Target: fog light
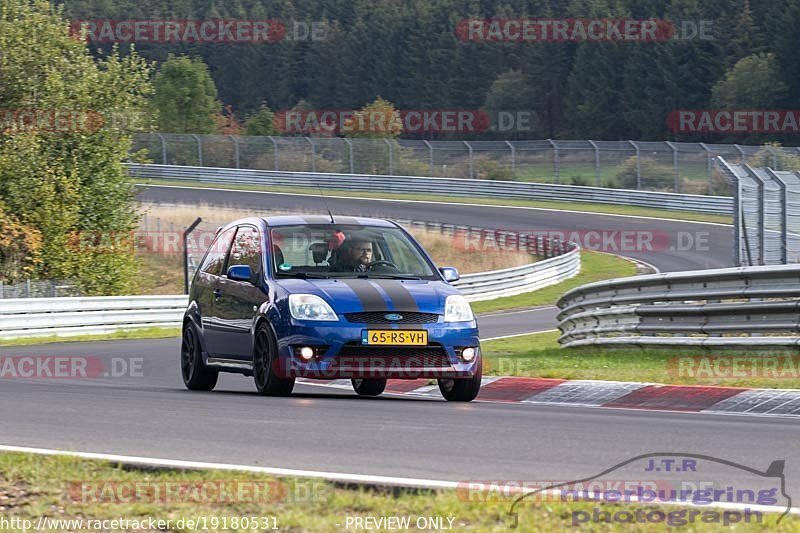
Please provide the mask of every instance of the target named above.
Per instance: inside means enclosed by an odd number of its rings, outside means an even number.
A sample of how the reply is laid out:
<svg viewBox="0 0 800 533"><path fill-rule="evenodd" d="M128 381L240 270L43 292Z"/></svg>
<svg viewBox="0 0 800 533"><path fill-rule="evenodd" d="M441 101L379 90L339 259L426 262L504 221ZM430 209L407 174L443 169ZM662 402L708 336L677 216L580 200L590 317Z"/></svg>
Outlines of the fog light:
<svg viewBox="0 0 800 533"><path fill-rule="evenodd" d="M307 361L312 359L314 356L314 349L310 347L306 346L301 348L299 353L300 353L301 358Z"/></svg>
<svg viewBox="0 0 800 533"><path fill-rule="evenodd" d="M468 362L472 361L475 357L476 353L475 349L470 347L469 347L462 349L461 355L462 359L467 362Z"/></svg>

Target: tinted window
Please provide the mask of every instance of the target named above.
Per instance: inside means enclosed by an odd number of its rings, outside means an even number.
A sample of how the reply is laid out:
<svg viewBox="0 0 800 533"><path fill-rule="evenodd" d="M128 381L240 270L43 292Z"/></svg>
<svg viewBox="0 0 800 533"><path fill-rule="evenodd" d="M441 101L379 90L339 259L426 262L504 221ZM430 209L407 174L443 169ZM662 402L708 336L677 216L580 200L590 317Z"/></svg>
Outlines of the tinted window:
<svg viewBox="0 0 800 533"><path fill-rule="evenodd" d="M238 230L231 251L229 262L229 266L238 265L245 265L249 266L252 272L256 273L261 271L261 244L259 232L254 226L241 226Z"/></svg>
<svg viewBox="0 0 800 533"><path fill-rule="evenodd" d="M201 271L212 275L221 276L224 265L236 228L231 228L218 235L210 247L201 267Z"/></svg>

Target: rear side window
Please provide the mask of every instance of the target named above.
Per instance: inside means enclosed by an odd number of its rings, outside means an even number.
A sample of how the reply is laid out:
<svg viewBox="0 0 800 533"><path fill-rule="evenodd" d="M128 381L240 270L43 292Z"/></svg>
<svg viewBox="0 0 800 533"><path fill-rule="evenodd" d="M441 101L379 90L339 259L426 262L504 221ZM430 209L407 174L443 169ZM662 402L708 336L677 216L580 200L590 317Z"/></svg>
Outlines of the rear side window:
<svg viewBox="0 0 800 533"><path fill-rule="evenodd" d="M253 273L257 273L261 271L261 242L258 230L252 226L242 226L238 228L231 252L229 262L229 266L238 265L248 265Z"/></svg>
<svg viewBox="0 0 800 533"><path fill-rule="evenodd" d="M209 250L200 268L202 272L217 276L221 276L223 270L225 261L233 239L236 228L231 228L220 234L216 237Z"/></svg>

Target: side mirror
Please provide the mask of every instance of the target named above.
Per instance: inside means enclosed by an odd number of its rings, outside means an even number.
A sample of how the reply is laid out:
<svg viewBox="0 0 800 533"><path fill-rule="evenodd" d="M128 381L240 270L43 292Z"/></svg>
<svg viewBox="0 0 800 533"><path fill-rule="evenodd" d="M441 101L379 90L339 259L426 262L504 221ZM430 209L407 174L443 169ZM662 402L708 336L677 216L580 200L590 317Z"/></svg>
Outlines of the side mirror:
<svg viewBox="0 0 800 533"><path fill-rule="evenodd" d="M251 268L247 265L234 265L228 268L227 275L228 279L238 281L252 282L252 273Z"/></svg>
<svg viewBox="0 0 800 533"><path fill-rule="evenodd" d="M447 282L454 282L459 280L460 276L457 269L453 267L440 267L439 270Z"/></svg>

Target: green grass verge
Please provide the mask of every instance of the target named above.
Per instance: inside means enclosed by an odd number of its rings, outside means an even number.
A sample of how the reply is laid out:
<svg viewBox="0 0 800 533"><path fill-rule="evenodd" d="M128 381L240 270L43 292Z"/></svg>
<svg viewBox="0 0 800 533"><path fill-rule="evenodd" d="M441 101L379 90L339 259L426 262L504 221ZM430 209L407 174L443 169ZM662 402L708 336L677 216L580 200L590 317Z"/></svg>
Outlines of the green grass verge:
<svg viewBox="0 0 800 533"><path fill-rule="evenodd" d="M396 199L430 201L433 197L437 202L452 203L483 204L490 205L527 207L547 209L602 213L635 216L651 218L655 217L669 219L727 224L733 224L730 216L717 215L622 205L595 203L521 200L473 197L379 193L356 191L345 191L333 189L321 189L326 196L337 197L352 197ZM201 188L219 188L260 191L295 193L305 191L309 194L318 194L320 189L309 188L273 187L267 188L254 185L238 185L162 180L139 180L140 183L158 185L188 185Z"/></svg>
<svg viewBox="0 0 800 533"><path fill-rule="evenodd" d="M471 303L472 308L475 313L482 313L519 308L524 308L555 304L559 297L571 289L587 283L620 277L632 276L636 274L636 265L630 261L614 255L600 252L581 250L581 272L576 276L566 281L531 292L518 295Z"/></svg>
<svg viewBox="0 0 800 533"><path fill-rule="evenodd" d="M101 461L3 452L0 456L0 517L32 520L35 525L42 516L57 519L111 520L122 518L130 520L139 519L172 520L172 531L197 531L188 527L176 528L177 520L205 517L210 531L221 531L223 517L230 527L232 517L267 517L269 530L275 525L282 531L331 531L356 530L352 521L347 529L347 517L410 517L412 525L420 517L443 517L445 526L452 517L452 531L507 532L513 522L509 512L514 497L454 490L417 492L346 488L322 481L272 477L250 473L212 471L140 470ZM592 512L597 506L602 511L660 510L665 513L682 511L678 506L630 505L564 502L551 497L544 501L526 500L515 509L519 512L519 532L571 530L572 513L577 511ZM780 525L776 525L779 513L764 515L762 524L738 525L736 530L800 532L800 520L795 517L784 518ZM587 530L601 528L605 531L643 531L644 524L590 524L584 526ZM691 531L719 531L720 524L702 524L698 518ZM172 496L159 501L151 496L157 488ZM256 529L239 527L224 531L251 531ZM219 486L241 489L221 493ZM216 494L224 494L224 502L216 502ZM187 490L165 492L167 487ZM122 531L109 526L103 531ZM211 527L215 518L219 527Z"/></svg>
<svg viewBox="0 0 800 533"><path fill-rule="evenodd" d="M75 342L82 342L106 340L151 339L172 337L179 338L181 334L180 328L144 328L132 330L119 331L105 334L89 335L80 335L64 337L55 336L4 340L0 339L0 346L10 346L35 345L52 343Z"/></svg>
<svg viewBox="0 0 800 533"><path fill-rule="evenodd" d="M546 332L481 343L487 369L483 371L490 375L509 375L548 378L587 379L678 384L768 388L800 388L800 358L795 351L748 351L731 348L712 351L701 348L684 348L590 347L560 348L557 342L559 332Z"/></svg>

